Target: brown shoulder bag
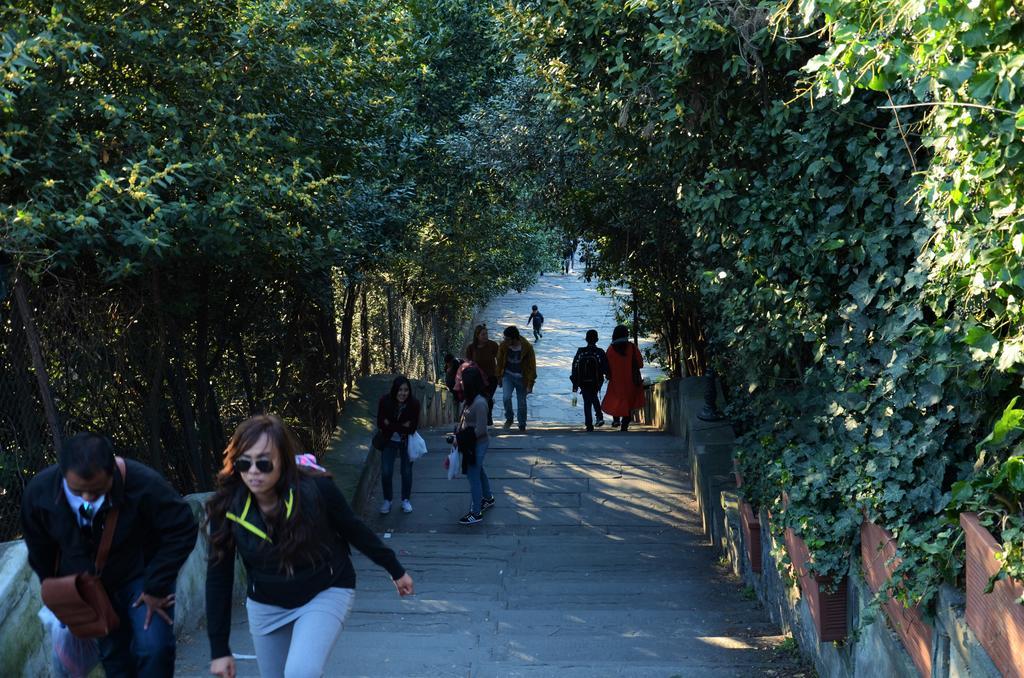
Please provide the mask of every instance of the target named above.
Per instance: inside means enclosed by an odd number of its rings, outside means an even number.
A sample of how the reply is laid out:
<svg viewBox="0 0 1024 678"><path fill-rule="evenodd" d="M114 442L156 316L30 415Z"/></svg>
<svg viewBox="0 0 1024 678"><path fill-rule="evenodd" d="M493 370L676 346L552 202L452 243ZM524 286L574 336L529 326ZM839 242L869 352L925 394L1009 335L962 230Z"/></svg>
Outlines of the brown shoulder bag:
<svg viewBox="0 0 1024 678"><path fill-rule="evenodd" d="M95 563L95 574L82 573L60 577L49 577L42 581L41 594L43 602L75 637L86 639L105 637L118 628L120 622L101 580L102 572L107 560L118 518L119 508L114 508L108 511ZM126 476L125 460L117 456L116 463L124 482Z"/></svg>

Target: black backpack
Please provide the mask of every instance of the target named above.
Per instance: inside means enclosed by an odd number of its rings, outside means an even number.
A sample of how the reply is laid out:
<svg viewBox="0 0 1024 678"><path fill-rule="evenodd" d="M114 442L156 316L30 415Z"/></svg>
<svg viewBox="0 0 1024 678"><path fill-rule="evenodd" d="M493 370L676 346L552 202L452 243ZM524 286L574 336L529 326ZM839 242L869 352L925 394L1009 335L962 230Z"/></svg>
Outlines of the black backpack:
<svg viewBox="0 0 1024 678"><path fill-rule="evenodd" d="M577 365L577 383L581 386L595 386L600 382L601 368L600 361L598 356L595 352L590 351L582 353Z"/></svg>

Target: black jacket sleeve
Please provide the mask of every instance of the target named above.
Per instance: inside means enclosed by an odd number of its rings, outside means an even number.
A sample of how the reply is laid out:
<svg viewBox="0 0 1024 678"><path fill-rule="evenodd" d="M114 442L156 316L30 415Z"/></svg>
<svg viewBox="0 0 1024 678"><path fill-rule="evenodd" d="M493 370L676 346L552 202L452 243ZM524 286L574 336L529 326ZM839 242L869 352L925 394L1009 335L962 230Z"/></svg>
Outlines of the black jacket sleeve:
<svg viewBox="0 0 1024 678"><path fill-rule="evenodd" d="M212 559L208 562L205 594L206 604L207 629L211 650L211 659L217 659L231 654L229 642L231 619L232 598L234 583L235 550L232 548L216 563ZM211 534L218 528L211 523Z"/></svg>
<svg viewBox="0 0 1024 678"><path fill-rule="evenodd" d="M146 491L142 503L141 510L154 535L158 535L158 546L146 566L144 580L144 592L162 598L174 592L178 572L195 547L198 529L195 518L189 505L170 485L162 476L147 468L134 465L129 472L127 482L132 483L132 474L145 474Z"/></svg>
<svg viewBox="0 0 1024 678"><path fill-rule="evenodd" d="M32 486L42 483L39 481L35 483L30 483L23 494L21 516L23 535L27 547L29 565L41 581L46 578L55 576L56 559L58 555L58 544L49 534L42 518L43 512L35 510L33 506L35 500L40 493L36 492L38 488Z"/></svg>
<svg viewBox="0 0 1024 678"><path fill-rule="evenodd" d="M367 556L376 564L386 570L394 580L400 579L406 572L392 550L385 546L375 533L371 530L356 516L333 480L327 477L316 478L316 483L331 524L345 540Z"/></svg>

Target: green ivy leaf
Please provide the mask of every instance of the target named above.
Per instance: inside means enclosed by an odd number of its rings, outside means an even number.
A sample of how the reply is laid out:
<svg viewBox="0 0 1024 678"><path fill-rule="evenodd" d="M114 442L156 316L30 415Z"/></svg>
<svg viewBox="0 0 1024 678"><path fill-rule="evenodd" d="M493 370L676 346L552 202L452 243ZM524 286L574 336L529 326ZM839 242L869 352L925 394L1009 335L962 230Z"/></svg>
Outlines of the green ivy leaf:
<svg viewBox="0 0 1024 678"><path fill-rule="evenodd" d="M1021 423L1024 418L1024 410L1015 407L1018 398L1014 397L1006 407L999 418L993 426L991 433L978 443L977 448L980 450L986 447L995 447L1002 443L1011 433L1021 428Z"/></svg>

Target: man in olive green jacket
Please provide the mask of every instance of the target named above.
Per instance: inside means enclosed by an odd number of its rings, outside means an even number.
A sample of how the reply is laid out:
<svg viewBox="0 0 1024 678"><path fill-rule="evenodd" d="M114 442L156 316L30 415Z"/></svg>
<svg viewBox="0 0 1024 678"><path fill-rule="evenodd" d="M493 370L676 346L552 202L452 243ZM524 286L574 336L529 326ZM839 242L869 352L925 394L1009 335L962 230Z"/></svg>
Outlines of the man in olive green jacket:
<svg viewBox="0 0 1024 678"><path fill-rule="evenodd" d="M533 347L522 337L515 326L509 326L503 331L504 339L498 348L496 363L496 376L502 388L505 413L504 429L510 429L513 422L512 393L515 389L517 401L517 418L520 431L525 431L527 415L527 394L531 393L537 377L536 359Z"/></svg>

